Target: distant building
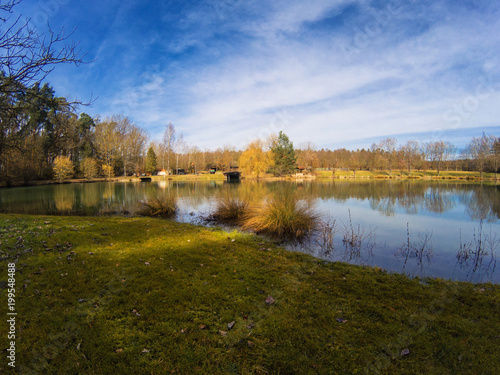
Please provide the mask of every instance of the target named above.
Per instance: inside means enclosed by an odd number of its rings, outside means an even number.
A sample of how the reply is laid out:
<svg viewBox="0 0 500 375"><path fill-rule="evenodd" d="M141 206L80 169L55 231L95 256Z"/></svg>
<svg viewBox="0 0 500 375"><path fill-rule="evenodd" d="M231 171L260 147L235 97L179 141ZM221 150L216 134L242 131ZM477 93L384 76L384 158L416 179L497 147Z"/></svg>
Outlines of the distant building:
<svg viewBox="0 0 500 375"><path fill-rule="evenodd" d="M174 169L173 172L174 175L184 175L186 174L185 170L181 168L176 168L178 169Z"/></svg>

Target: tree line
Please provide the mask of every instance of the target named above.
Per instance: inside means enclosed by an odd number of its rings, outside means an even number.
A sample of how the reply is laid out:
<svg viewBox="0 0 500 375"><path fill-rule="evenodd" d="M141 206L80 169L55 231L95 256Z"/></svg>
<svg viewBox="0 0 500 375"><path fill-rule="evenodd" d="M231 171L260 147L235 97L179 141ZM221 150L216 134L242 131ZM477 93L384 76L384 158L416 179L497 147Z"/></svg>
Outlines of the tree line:
<svg viewBox="0 0 500 375"><path fill-rule="evenodd" d="M490 172L497 173L500 166L500 137L484 134L480 137L473 137L465 148L460 150L449 142L441 141L431 141L422 143L415 140L410 140L400 146L395 138L387 138L375 143L368 149L348 150L344 148L335 150L323 149L318 149L310 142L302 144L295 150L284 133L277 137L273 135L267 141L259 140L253 141L242 153L239 162L241 168L258 176L264 172L271 173L278 176L298 171L311 172L319 168L325 170L331 170L333 175L339 169L352 171L354 176L358 170L375 171L388 171L391 176L394 170L411 172L416 170L421 171L436 170L438 175L442 170L479 171L482 178L484 172ZM284 147L289 147L286 156L278 151Z"/></svg>

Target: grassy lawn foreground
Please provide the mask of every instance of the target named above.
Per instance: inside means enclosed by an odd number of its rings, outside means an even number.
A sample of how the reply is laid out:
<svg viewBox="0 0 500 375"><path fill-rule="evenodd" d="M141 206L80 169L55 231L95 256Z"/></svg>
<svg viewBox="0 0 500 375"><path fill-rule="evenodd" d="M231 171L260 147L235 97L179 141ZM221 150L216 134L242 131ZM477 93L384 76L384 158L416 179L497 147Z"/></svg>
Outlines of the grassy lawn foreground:
<svg viewBox="0 0 500 375"><path fill-rule="evenodd" d="M305 255L288 252L254 235L194 226L161 219L0 215L1 280L7 280L7 265L17 256L16 293L16 362L18 373L33 374L357 374L500 374L500 286L491 284L477 285L439 280L418 280L372 268L324 262ZM0 283L2 321L0 341L3 355L0 363L0 373L9 373L6 329L7 285Z"/></svg>

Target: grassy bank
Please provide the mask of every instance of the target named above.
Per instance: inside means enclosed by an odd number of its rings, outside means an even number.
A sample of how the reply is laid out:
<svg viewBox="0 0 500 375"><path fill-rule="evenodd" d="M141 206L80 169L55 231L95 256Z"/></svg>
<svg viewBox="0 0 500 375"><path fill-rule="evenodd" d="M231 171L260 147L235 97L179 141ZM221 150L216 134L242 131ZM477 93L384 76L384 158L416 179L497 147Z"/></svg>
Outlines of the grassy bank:
<svg viewBox="0 0 500 375"><path fill-rule="evenodd" d="M476 285L436 280L422 281L372 268L366 268L337 263L329 264L305 255L288 252L253 235L193 226L162 219L140 218L47 217L0 215L1 280L7 280L7 264L17 259L16 288L16 364L21 373L72 374L351 374L359 373L404 374L499 374L500 286L490 284ZM0 283L2 314L6 317L7 286ZM0 339L1 348L8 348L4 318ZM0 365L0 373L9 373L5 350Z"/></svg>
<svg viewBox="0 0 500 375"><path fill-rule="evenodd" d="M315 174L317 178L364 178L387 179L422 179L437 180L442 179L465 180L481 180L481 176L479 172L459 171L442 171L438 174L437 170L419 171L413 171L409 174L408 171L393 170L392 173L388 170L380 171L368 171L362 170L354 172L350 171L335 171L334 175L331 171L326 171L316 171ZM494 173L483 173L483 180L494 180L496 177Z"/></svg>
<svg viewBox="0 0 500 375"><path fill-rule="evenodd" d="M275 177L270 174L264 174L258 179L276 181L309 178L316 178L325 179L338 178L343 179L347 178L368 179L414 179L435 180L491 180L500 179L500 174L496 175L493 173L484 173L482 179L479 172L454 171L441 171L439 175L436 171L412 171L410 175L407 171L393 171L392 174L388 171L356 171L355 175L352 171L335 171L335 175L331 171L319 170L312 174L300 175L293 175L285 177ZM12 182L8 185L4 182L0 182L0 188L7 187L33 186L46 185L76 183L107 182L140 182L139 178L134 176L125 177L120 176L107 179L103 178L89 180L85 179L74 179L62 181L52 180L47 180L23 182L22 181ZM167 176L151 176L152 181L225 181L226 177L220 171L213 174L204 173L198 174L175 175ZM243 173L242 177L249 180L257 180L256 176Z"/></svg>

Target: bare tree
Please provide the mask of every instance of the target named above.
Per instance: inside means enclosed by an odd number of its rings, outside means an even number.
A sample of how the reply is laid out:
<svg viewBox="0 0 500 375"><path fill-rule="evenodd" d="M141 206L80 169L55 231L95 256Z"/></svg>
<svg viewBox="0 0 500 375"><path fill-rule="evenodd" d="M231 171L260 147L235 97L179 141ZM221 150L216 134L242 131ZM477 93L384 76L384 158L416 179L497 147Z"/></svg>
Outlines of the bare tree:
<svg viewBox="0 0 500 375"><path fill-rule="evenodd" d="M447 161L453 152L454 147L451 143L442 141L433 141L426 143L425 148L426 157L431 163L435 164L437 170L438 176L440 175L441 165L443 162Z"/></svg>
<svg viewBox="0 0 500 375"><path fill-rule="evenodd" d="M165 169L165 156L167 160L167 173L170 174L170 159L176 143L175 128L170 122L166 127L164 132L162 141L161 146L162 151L161 155L162 163L162 169Z"/></svg>
<svg viewBox="0 0 500 375"><path fill-rule="evenodd" d="M467 152L470 157L474 161L476 169L480 172L480 177L483 178L483 173L486 169L488 165L492 160L493 150L496 138L493 136L487 136L483 133L482 137L478 138L474 137L469 144L467 148Z"/></svg>
<svg viewBox="0 0 500 375"><path fill-rule="evenodd" d="M387 166L390 172L391 177L392 175L392 170L395 160L395 154L397 142L398 141L394 138L388 138L381 140L378 146L381 149L385 151L387 159Z"/></svg>
<svg viewBox="0 0 500 375"><path fill-rule="evenodd" d="M500 161L500 137L496 137L493 143L492 147L492 151L493 163L494 167L495 179L497 179L498 168Z"/></svg>
<svg viewBox="0 0 500 375"><path fill-rule="evenodd" d="M225 170L230 171L232 164L233 166L234 160L234 155L235 151L234 147L228 144L227 144L223 146L221 158L222 169Z"/></svg>
<svg viewBox="0 0 500 375"><path fill-rule="evenodd" d="M178 174L179 164L179 156L184 154L186 151L186 143L184 140L182 132L180 135L177 139L174 144L174 150L176 157L176 174Z"/></svg>
<svg viewBox="0 0 500 375"><path fill-rule="evenodd" d="M27 87L40 82L49 75L58 64L67 63L78 65L84 63L78 47L78 43L68 42L71 33L67 35L64 29L55 34L50 28L47 34L41 33L31 26L30 20L25 18L21 15L16 18L11 17L13 9L21 0L12 0L0 6L0 95L6 95L10 96L25 93Z"/></svg>
<svg viewBox="0 0 500 375"><path fill-rule="evenodd" d="M314 144L310 142L307 142L300 145L297 151L297 160L298 164L305 167L309 171L313 170L319 166L319 162L318 153Z"/></svg>
<svg viewBox="0 0 500 375"><path fill-rule="evenodd" d="M419 145L418 141L412 140L406 142L406 144L400 147L400 151L402 152L405 162L406 165L408 169L408 172L411 176L411 171L415 164L421 156L419 149Z"/></svg>
<svg viewBox="0 0 500 375"><path fill-rule="evenodd" d="M117 126L116 122L111 120L107 120L97 123L95 131L95 139L98 155L103 164L102 168L105 175L108 177L114 176L114 170L116 157L119 155L119 139L117 129L116 131Z"/></svg>

